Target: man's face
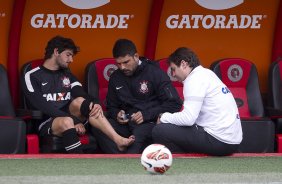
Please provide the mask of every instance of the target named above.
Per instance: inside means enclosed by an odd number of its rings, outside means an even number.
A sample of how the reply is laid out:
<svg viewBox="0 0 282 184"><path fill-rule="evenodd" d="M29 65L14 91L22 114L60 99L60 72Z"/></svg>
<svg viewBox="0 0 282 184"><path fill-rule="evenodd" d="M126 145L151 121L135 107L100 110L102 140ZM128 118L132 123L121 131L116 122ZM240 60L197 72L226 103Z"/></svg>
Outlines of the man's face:
<svg viewBox="0 0 282 184"><path fill-rule="evenodd" d="M69 68L69 63L70 65L73 61L73 57L74 55L72 50L67 49L65 50L59 54L59 52L56 56L56 61L57 65L61 68ZM59 51L54 51L57 52Z"/></svg>
<svg viewBox="0 0 282 184"><path fill-rule="evenodd" d="M116 58L116 62L118 67L124 74L124 75L129 76L133 75L133 74L135 71L138 65L139 59L139 57L137 53L133 56L127 55L123 57L120 57Z"/></svg>
<svg viewBox="0 0 282 184"><path fill-rule="evenodd" d="M187 64L183 61L183 63L182 61L179 67L173 63L170 63L171 72L171 76L175 77L177 80L181 82L185 80L187 76L188 75L186 70ZM189 72L191 71L190 67L188 68L187 68L189 71Z"/></svg>

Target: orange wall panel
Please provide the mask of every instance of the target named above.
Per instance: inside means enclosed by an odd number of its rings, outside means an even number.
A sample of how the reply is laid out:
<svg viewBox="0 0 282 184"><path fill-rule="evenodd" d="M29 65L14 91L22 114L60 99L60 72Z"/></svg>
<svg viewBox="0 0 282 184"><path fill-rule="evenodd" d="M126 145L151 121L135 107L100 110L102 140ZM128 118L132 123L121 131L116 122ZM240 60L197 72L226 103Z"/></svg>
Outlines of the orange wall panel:
<svg viewBox="0 0 282 184"><path fill-rule="evenodd" d="M119 1L117 0L112 0L108 3L99 7L87 9L81 9L73 8L65 4L61 1L27 0L24 13L19 58L19 68L28 61L38 58L42 58L44 55L44 49L48 40L55 35L60 35L73 38L73 39L80 48L80 52L75 58L71 66L71 70L82 82L84 78L84 69L88 62L101 58L112 57L112 47L117 38L127 38L131 39L135 42L139 52L142 56L144 54L148 20L149 18L151 4L151 0L144 0L136 7L136 1L128 0ZM75 1L79 3L81 1Z"/></svg>
<svg viewBox="0 0 282 184"><path fill-rule="evenodd" d="M256 65L258 70L261 90L265 92L267 88L267 70L271 61L271 55L276 17L279 5L279 0L261 1L241 1L242 3L234 7L221 10L209 9L198 4L199 1L184 1L180 0L172 1L167 0L164 4L163 11L161 17L158 40L155 57L160 59L166 57L178 47L182 46L191 47L198 55L204 67L209 67L211 63L222 58L233 57L243 58L252 61ZM225 21L216 28L217 17L225 17ZM202 18L198 20L198 24L192 17L202 15ZM171 15L179 15L178 19L175 18L170 20ZM222 0L213 1L214 5ZM248 25L248 19L257 21L250 21L250 25ZM241 16L246 17L243 22ZM234 22L237 22L238 27L235 26ZM241 26L241 20L243 23Z"/></svg>
<svg viewBox="0 0 282 184"><path fill-rule="evenodd" d="M7 63L8 47L10 24L13 7L13 0L8 0L10 1L1 1L0 4L0 64L3 64L7 69Z"/></svg>
<svg viewBox="0 0 282 184"><path fill-rule="evenodd" d="M267 74L269 65L271 61L272 46L277 13L280 1L278 0L261 1L227 0L216 0L212 1L198 0L187 1L179 0L164 0L163 8L161 17L156 49L155 58L158 59L166 57L178 47L183 46L191 47L198 55L205 67L209 67L211 63L219 59L230 57L238 57L250 60L257 65L259 75L260 85L263 92L267 92ZM76 56L71 68L75 75L83 82L84 76L84 69L88 62L101 58L112 57L112 46L117 38L128 38L133 40L136 44L139 51L140 55L144 54L150 12L153 1L149 0L138 1L126 0L121 1L117 0L85 0L81 1L73 0L59 0L55 1L35 0L26 0L21 33L19 56L19 67L31 60L44 57L44 49L48 40L55 35L60 35L73 38L76 43L80 46L81 52ZM7 60L7 53L10 23L14 1L2 1L0 4L0 35L1 39L0 46L0 62L6 66ZM240 26L241 20L245 26L250 18L252 23L244 28ZM105 2L101 6L91 7L94 2ZM239 3L231 7L222 8L222 5L229 5L233 3ZM202 16L197 23L194 18L198 16ZM82 5L87 5L82 9L80 9ZM63 2L72 2L72 5ZM226 19L221 21L220 17ZM178 16L178 18L172 17L170 16ZM246 18L242 21L242 17ZM212 23L218 21L219 23Z"/></svg>

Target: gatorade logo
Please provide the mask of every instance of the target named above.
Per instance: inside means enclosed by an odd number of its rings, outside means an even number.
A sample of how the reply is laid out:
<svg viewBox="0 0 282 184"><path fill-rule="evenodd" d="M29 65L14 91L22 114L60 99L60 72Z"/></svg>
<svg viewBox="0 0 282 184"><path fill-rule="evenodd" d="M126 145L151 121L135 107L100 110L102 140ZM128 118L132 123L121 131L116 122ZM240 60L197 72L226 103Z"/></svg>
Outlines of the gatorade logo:
<svg viewBox="0 0 282 184"><path fill-rule="evenodd" d="M212 0L214 1L208 0L195 0L197 4L198 4L203 7L207 9L214 10L223 10L232 8L237 6L243 3L245 1L243 0Z"/></svg>
<svg viewBox="0 0 282 184"><path fill-rule="evenodd" d="M64 4L70 7L77 9L91 9L99 7L109 3L111 1L109 0L79 0L81 1L77 0L61 0Z"/></svg>
<svg viewBox="0 0 282 184"><path fill-rule="evenodd" d="M201 14L203 15L197 14L193 15L189 14L174 14L167 17L166 22L166 27L170 29L202 29L200 28L207 29L260 29L262 24L263 19L267 18L267 15L257 14L252 15L244 14L239 15L233 14L230 15L222 13L224 14L219 14L215 15L211 14ZM238 6L245 2L243 0L194 0L197 4L207 9L212 10L223 10L233 8Z"/></svg>
<svg viewBox="0 0 282 184"><path fill-rule="evenodd" d="M62 29L66 28L77 29L81 28L84 29L101 29L99 28L106 29L127 29L129 25L128 24L129 19L133 19L134 15L123 14L119 15L110 14L104 15L106 14L94 14L94 15L86 13L82 14L77 13L73 14L64 14L60 13L56 14L50 14L38 13L31 17L30 23L33 28L39 29L43 28L44 29L50 28L53 29L58 29L56 28ZM64 4L75 9L84 9L84 10L96 8L104 5L109 3L111 0L80 0L82 1L76 0L60 0Z"/></svg>

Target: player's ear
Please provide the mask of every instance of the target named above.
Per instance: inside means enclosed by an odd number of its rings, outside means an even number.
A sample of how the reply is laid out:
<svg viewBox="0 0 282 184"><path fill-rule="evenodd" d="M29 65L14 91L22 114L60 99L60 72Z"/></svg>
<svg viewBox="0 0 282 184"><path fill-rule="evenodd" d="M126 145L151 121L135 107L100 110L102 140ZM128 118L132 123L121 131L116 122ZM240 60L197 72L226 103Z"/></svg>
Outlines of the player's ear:
<svg viewBox="0 0 282 184"><path fill-rule="evenodd" d="M134 57L134 59L136 62L139 61L139 54L137 53L135 53L133 57Z"/></svg>
<svg viewBox="0 0 282 184"><path fill-rule="evenodd" d="M187 66L187 62L186 62L183 60L182 60L180 65L184 68L188 67Z"/></svg>
<svg viewBox="0 0 282 184"><path fill-rule="evenodd" d="M58 48L55 48L53 54L56 56L60 55L59 54Z"/></svg>

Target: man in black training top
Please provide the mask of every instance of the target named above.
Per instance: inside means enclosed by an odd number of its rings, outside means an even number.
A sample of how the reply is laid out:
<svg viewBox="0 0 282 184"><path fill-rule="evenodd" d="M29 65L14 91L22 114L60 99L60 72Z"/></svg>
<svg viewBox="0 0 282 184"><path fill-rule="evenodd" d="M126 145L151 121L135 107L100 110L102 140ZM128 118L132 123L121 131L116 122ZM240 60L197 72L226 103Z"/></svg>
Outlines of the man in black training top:
<svg viewBox="0 0 282 184"><path fill-rule="evenodd" d="M111 76L109 82L107 98L107 106L109 121L117 132L121 135L127 137L133 134L136 137L134 143L127 148L127 150L122 153L141 153L146 146L152 142L152 129L155 125L159 115L167 111L172 112L176 112L180 110L182 105L182 102L166 73L161 70L155 63L145 58L139 58L135 44L131 41L126 39L118 39L114 45L113 50L113 56L116 60L118 68ZM120 153L122 152L117 148L112 141L102 134L98 135L100 131L96 131L96 133L99 145L102 150L107 153Z"/></svg>
<svg viewBox="0 0 282 184"><path fill-rule="evenodd" d="M69 70L69 66L73 61L74 55L78 52L78 48L75 44L72 39L59 36L56 36L49 41L45 49L45 55L43 65L35 68L27 72L21 84L26 97L33 107L43 112L44 117L39 127L39 132L40 136L53 135L62 137L64 148L69 153L82 153L81 143L79 140L78 134L85 134L86 130L83 123L87 118L91 126L97 128L107 135L110 139L114 141L118 148L121 151L134 142L134 136L127 138L122 137L118 134L115 131L104 116L100 105L84 91L81 84Z"/></svg>

